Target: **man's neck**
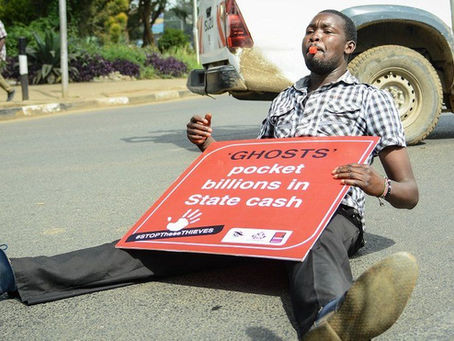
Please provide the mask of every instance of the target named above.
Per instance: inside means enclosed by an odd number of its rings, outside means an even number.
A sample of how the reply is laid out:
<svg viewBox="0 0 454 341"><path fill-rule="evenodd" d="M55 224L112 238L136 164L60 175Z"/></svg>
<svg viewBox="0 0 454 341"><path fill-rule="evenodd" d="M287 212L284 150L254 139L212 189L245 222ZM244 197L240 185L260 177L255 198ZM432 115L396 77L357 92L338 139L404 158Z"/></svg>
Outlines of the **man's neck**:
<svg viewBox="0 0 454 341"><path fill-rule="evenodd" d="M331 72L327 74L321 75L311 72L310 77L310 82L309 91L313 91L325 85L336 81L347 71L347 67L343 67L334 70Z"/></svg>

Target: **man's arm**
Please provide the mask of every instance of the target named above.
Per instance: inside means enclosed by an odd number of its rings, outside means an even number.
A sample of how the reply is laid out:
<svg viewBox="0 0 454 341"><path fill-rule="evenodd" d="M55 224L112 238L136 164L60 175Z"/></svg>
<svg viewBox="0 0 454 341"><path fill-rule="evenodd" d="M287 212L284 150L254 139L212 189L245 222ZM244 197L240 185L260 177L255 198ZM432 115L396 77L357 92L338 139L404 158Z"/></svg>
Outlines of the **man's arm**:
<svg viewBox="0 0 454 341"><path fill-rule="evenodd" d="M3 38L0 38L0 51L2 49L5 44L6 40L5 37L1 37Z"/></svg>
<svg viewBox="0 0 454 341"><path fill-rule="evenodd" d="M391 191L385 199L393 206L397 208L406 208L411 209L418 203L419 197L417 185L413 173L407 151L405 147L392 146L384 149L379 153L379 156L387 176L391 181ZM358 187L362 189L366 194L378 197L384 194L386 187L386 180L374 169L370 165L351 164L336 167L333 173L334 178L341 180L341 183Z"/></svg>
<svg viewBox="0 0 454 341"><path fill-rule="evenodd" d="M211 121L212 115L209 113L203 117L197 116L199 115L194 115L190 120L187 125L187 136L190 142L198 146L201 151L203 151L213 142L215 142L214 138L210 135L212 134Z"/></svg>
<svg viewBox="0 0 454 341"><path fill-rule="evenodd" d="M395 207L400 208L406 208L411 209L417 205L419 198L419 194L417 184L412 169L407 149L403 147L388 147L381 151L379 155L381 162L388 177L392 182L390 195L385 199Z"/></svg>

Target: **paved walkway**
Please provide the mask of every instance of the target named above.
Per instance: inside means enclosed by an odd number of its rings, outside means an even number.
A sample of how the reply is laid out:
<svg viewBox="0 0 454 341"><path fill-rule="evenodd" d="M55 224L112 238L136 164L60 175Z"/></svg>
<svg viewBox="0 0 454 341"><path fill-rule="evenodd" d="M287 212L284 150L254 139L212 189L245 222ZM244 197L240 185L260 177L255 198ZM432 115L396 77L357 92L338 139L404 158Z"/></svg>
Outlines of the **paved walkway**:
<svg viewBox="0 0 454 341"><path fill-rule="evenodd" d="M70 83L68 89L68 96L63 98L61 84L51 85L28 85L29 99L25 101L22 99L22 93L20 85L14 87L16 91L14 99L10 102L6 102L6 92L0 91L0 120L8 120L17 118L34 116L53 113L101 107L134 104L143 104L175 99L194 95L186 87L186 78L179 78L177 79L162 79L146 80L124 81L105 81L81 83Z"/></svg>

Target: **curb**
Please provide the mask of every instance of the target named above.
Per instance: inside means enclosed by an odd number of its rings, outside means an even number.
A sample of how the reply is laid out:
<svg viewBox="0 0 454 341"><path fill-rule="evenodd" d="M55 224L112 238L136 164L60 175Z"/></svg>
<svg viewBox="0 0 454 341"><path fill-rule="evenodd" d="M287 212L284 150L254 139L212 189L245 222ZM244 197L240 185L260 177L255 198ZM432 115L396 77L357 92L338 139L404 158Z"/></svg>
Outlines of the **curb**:
<svg viewBox="0 0 454 341"><path fill-rule="evenodd" d="M90 108L100 108L112 106L116 106L140 104L159 102L184 98L197 95L187 90L167 90L140 96L133 96L129 97L125 96L113 97L106 97L80 101L68 102L63 102L40 104L6 108L0 109L0 121L12 120L18 118L31 117L72 111Z"/></svg>

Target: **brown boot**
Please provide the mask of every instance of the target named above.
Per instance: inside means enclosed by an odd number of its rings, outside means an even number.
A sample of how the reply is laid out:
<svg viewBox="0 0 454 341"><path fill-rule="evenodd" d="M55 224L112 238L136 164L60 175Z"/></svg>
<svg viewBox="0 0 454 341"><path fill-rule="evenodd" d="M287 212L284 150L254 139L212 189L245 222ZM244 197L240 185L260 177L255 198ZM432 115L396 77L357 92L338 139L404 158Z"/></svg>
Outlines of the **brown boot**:
<svg viewBox="0 0 454 341"><path fill-rule="evenodd" d="M414 288L418 274L418 267L415 259L411 254L404 252L399 252L388 257L373 266L363 273L347 292L345 300L337 311L328 314L319 320L302 339L306 341L319 340L350 340L355 341L368 340L381 334L392 326L401 314Z"/></svg>

